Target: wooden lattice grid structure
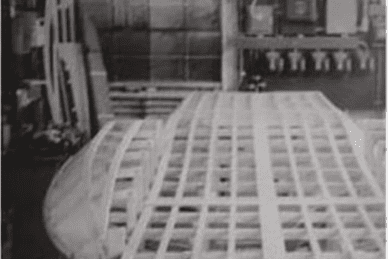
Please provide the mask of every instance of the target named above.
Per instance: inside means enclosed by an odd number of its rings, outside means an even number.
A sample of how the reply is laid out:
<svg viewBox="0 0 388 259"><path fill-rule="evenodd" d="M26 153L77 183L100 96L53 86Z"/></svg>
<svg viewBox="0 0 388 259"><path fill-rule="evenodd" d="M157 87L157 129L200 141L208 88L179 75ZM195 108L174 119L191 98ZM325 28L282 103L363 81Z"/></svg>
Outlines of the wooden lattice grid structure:
<svg viewBox="0 0 388 259"><path fill-rule="evenodd" d="M159 156L157 153L159 149L157 141L161 132L161 121L155 120L115 120L107 123L95 138L75 156L66 162L54 178L46 196L44 208L44 215L47 231L57 247L68 256L74 255L78 257L87 256L91 258L97 258L99 254L111 254L118 249L122 250L126 239L131 233L137 219L142 210L143 204L152 185Z"/></svg>
<svg viewBox="0 0 388 259"><path fill-rule="evenodd" d="M76 194L77 178L62 179L61 172L54 180L45 205L49 232L58 247L77 257L94 258L184 258L385 258L385 201L383 192L364 160L363 142L357 142L362 133L349 118L336 108L319 92L285 92L260 94L228 93L194 93L189 95L178 110L171 115L161 131L160 124L145 131L147 121L127 121L109 122L84 152L78 156L90 165L83 173L85 179L98 179L89 183L87 199L79 206L65 205L81 193ZM73 160L71 168L64 167L63 171L77 175L83 170L82 163ZM76 214L79 207L93 209L92 217ZM85 239L74 238L74 234L82 230ZM71 229L70 225L84 227ZM151 145L145 143L152 138ZM62 182L59 189L56 182Z"/></svg>
<svg viewBox="0 0 388 259"><path fill-rule="evenodd" d="M249 94L223 93L203 94L197 102L197 108L183 114L176 121L176 126L170 146L161 161L157 178L146 207L129 243L122 258L295 258L383 258L385 253L384 198L383 193L362 157L362 149L351 144L358 136L356 126L320 94L315 92L301 93Z"/></svg>

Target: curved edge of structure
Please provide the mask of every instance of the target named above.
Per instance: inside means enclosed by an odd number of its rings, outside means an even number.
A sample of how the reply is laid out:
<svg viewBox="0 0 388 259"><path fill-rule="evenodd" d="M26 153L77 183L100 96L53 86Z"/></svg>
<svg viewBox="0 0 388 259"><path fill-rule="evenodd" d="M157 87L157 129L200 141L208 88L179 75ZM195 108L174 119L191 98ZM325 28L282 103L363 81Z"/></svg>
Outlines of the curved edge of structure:
<svg viewBox="0 0 388 259"><path fill-rule="evenodd" d="M46 79L46 87L48 98L49 104L51 108L51 112L54 120L59 121L61 116L59 110L59 99L57 86L54 81L55 72L56 68L56 52L54 47L57 43L57 21L56 12L55 1L46 1L45 12L45 21L44 30L46 37L44 37L44 45L43 49L44 63L44 67Z"/></svg>
<svg viewBox="0 0 388 259"><path fill-rule="evenodd" d="M89 201L90 183L90 173L89 175L90 162L103 138L107 133L114 123L112 122L107 124L93 140L92 142L82 148L79 152L69 159L64 164L54 177L45 196L43 208L43 215L46 231L53 242L63 253L69 257L84 249L84 247L91 243L90 236L100 236L93 227L90 221L92 217ZM85 233L85 236L75 235L72 233ZM63 233L67 233L71 238L64 237ZM84 228L80 231L83 226Z"/></svg>
<svg viewBox="0 0 388 259"><path fill-rule="evenodd" d="M149 192L158 164L159 137L161 137L162 122L158 120L114 120L106 123L102 129L93 140L65 163L54 177L46 194L43 207L43 212L46 231L56 247L68 257L85 258L104 258L108 254L117 253L117 245L110 235L118 229L121 234L127 235L131 232L131 228L136 222L136 215L140 213ZM122 190L130 194L137 191L141 191L140 195L124 197L127 201L125 216L130 223L126 227L111 225L115 221L114 216L112 221L112 209L117 207L117 199L121 199ZM131 176L133 185L129 185L123 189L116 190L118 181L126 178Z"/></svg>
<svg viewBox="0 0 388 259"><path fill-rule="evenodd" d="M161 138L159 150L160 154L162 153L172 140L174 131L181 117L185 115L185 111L189 109L193 109L193 104L195 108L197 106L196 105L199 101L202 95L202 93L198 92L193 92L188 95L182 102L178 108L172 113L166 122L162 131L162 136L164 136L162 140Z"/></svg>

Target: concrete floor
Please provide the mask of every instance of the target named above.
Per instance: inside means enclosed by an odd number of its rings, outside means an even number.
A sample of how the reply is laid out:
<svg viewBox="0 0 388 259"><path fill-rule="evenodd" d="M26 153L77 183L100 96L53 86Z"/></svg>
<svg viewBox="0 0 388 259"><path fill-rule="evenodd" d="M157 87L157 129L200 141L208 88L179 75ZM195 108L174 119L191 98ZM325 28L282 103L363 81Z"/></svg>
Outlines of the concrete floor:
<svg viewBox="0 0 388 259"><path fill-rule="evenodd" d="M15 215L14 222L14 234L13 259L22 259L26 258L33 259L58 259L60 255L47 236L42 219L42 205L45 194L51 180L55 173L59 168L63 161L55 162L37 162L29 159L28 155L18 155L18 156L3 158L2 173L2 191L3 197L2 204L3 208L14 204ZM380 112L360 110L356 111L353 110L348 113L355 119L368 118L381 118L386 117L384 113Z"/></svg>

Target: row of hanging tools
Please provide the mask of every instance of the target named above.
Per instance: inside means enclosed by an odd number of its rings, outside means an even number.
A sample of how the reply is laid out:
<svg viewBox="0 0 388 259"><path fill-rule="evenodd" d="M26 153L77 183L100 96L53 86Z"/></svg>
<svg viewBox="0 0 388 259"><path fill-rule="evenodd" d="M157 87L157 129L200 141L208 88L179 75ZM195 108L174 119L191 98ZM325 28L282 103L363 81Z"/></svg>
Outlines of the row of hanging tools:
<svg viewBox="0 0 388 259"><path fill-rule="evenodd" d="M315 51L294 49L281 51L277 50L269 50L265 51L259 50L246 50L244 53L245 70L249 74L288 73L303 73L307 72L328 73L334 72L355 73L363 73L373 71L375 70L375 59L368 50L364 50L358 49L353 51L341 50L332 51L318 50L313 50Z"/></svg>

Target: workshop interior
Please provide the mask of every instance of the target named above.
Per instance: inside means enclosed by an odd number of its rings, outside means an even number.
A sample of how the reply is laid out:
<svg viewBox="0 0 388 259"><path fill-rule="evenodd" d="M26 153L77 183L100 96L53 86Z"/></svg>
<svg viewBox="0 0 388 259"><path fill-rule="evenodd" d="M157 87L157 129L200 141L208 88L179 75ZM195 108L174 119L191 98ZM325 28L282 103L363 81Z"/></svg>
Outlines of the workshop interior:
<svg viewBox="0 0 388 259"><path fill-rule="evenodd" d="M363 259L383 259L386 254L386 1L379 0L3 0L2 5L2 122L1 126L2 162L2 259L60 259Z"/></svg>

